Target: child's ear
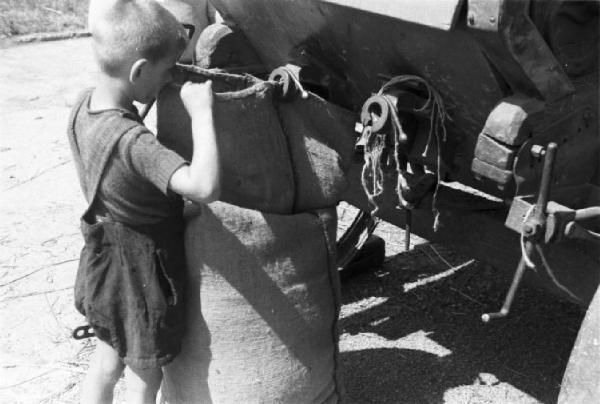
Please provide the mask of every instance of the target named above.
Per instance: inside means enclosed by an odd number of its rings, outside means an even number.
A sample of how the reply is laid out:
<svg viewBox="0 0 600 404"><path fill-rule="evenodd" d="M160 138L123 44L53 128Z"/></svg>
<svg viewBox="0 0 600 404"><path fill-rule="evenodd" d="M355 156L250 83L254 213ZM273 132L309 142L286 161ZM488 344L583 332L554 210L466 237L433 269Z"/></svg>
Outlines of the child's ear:
<svg viewBox="0 0 600 404"><path fill-rule="evenodd" d="M148 63L147 59L143 58L136 60L133 64L130 70L129 79L130 82L133 83L139 79L142 75L144 70L146 67Z"/></svg>

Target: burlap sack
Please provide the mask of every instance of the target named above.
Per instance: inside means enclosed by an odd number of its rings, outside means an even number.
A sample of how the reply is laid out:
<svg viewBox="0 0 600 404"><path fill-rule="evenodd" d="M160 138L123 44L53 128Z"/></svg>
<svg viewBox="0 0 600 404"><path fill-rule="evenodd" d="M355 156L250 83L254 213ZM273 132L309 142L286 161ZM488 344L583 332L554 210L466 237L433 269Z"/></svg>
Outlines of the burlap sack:
<svg viewBox="0 0 600 404"><path fill-rule="evenodd" d="M339 308L339 281L335 266L335 244L336 217L334 208L317 212L292 215L265 214L220 202L216 202L202 208L202 212L189 220L186 232L186 240L189 280L187 284L188 329L180 355L164 369L163 400L168 403L335 403L340 399L340 384L337 379L337 320Z"/></svg>
<svg viewBox="0 0 600 404"><path fill-rule="evenodd" d="M215 93L213 110L214 121L222 164L221 200L236 205L265 212L283 214L292 212L294 193L293 176L288 148L272 98L274 83L265 82L250 76L231 75L199 69L197 73L191 75L190 79L202 80L211 79ZM159 140L168 147L176 151L187 159L191 159L193 148L190 119L186 112L179 95L179 87L168 87L161 92L158 102L157 131Z"/></svg>
<svg viewBox="0 0 600 404"><path fill-rule="evenodd" d="M354 145L356 137L355 128L356 116L352 113L327 102L314 94L310 93L308 100L297 97L289 102L277 102L277 108L282 128L288 141L295 183L294 212L303 212L336 205L349 185L346 176L352 162Z"/></svg>

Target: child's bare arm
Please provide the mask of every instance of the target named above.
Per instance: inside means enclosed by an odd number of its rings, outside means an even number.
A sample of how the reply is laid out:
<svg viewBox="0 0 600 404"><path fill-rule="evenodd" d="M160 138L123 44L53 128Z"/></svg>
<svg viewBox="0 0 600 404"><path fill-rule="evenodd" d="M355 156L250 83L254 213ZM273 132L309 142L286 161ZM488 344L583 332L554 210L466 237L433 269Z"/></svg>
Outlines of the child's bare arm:
<svg viewBox="0 0 600 404"><path fill-rule="evenodd" d="M211 81L202 84L186 82L181 90L181 96L185 107L191 117L193 144L193 157L190 165L181 167L173 173L169 182L169 188L175 192L193 201L201 203L208 203L218 199L220 194L220 163L215 131L213 123L212 108L213 99Z"/></svg>

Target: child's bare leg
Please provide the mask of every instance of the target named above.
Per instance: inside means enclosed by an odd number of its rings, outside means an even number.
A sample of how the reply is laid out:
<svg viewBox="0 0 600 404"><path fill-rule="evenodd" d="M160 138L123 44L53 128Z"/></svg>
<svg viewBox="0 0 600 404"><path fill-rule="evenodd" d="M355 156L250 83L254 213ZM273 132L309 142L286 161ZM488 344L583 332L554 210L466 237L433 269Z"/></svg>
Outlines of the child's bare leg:
<svg viewBox="0 0 600 404"><path fill-rule="evenodd" d="M162 371L161 367L148 369L137 369L127 366L125 370L126 394L126 402L129 404L155 404L156 400L156 396L162 380Z"/></svg>
<svg viewBox="0 0 600 404"><path fill-rule="evenodd" d="M87 374L82 386L81 403L85 404L108 403L112 403L114 387L123 372L124 365L118 355L117 351L103 341L98 340Z"/></svg>

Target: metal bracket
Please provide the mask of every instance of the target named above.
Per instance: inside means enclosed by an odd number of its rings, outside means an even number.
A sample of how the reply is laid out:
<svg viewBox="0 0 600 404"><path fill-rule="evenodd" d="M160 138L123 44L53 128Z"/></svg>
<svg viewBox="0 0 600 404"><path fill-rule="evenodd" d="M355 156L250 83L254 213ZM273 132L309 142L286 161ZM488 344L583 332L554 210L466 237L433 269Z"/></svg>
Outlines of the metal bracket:
<svg viewBox="0 0 600 404"><path fill-rule="evenodd" d="M497 32L498 28L498 22L500 15L500 11L502 0L469 0L468 5L467 23L469 27L484 31Z"/></svg>

